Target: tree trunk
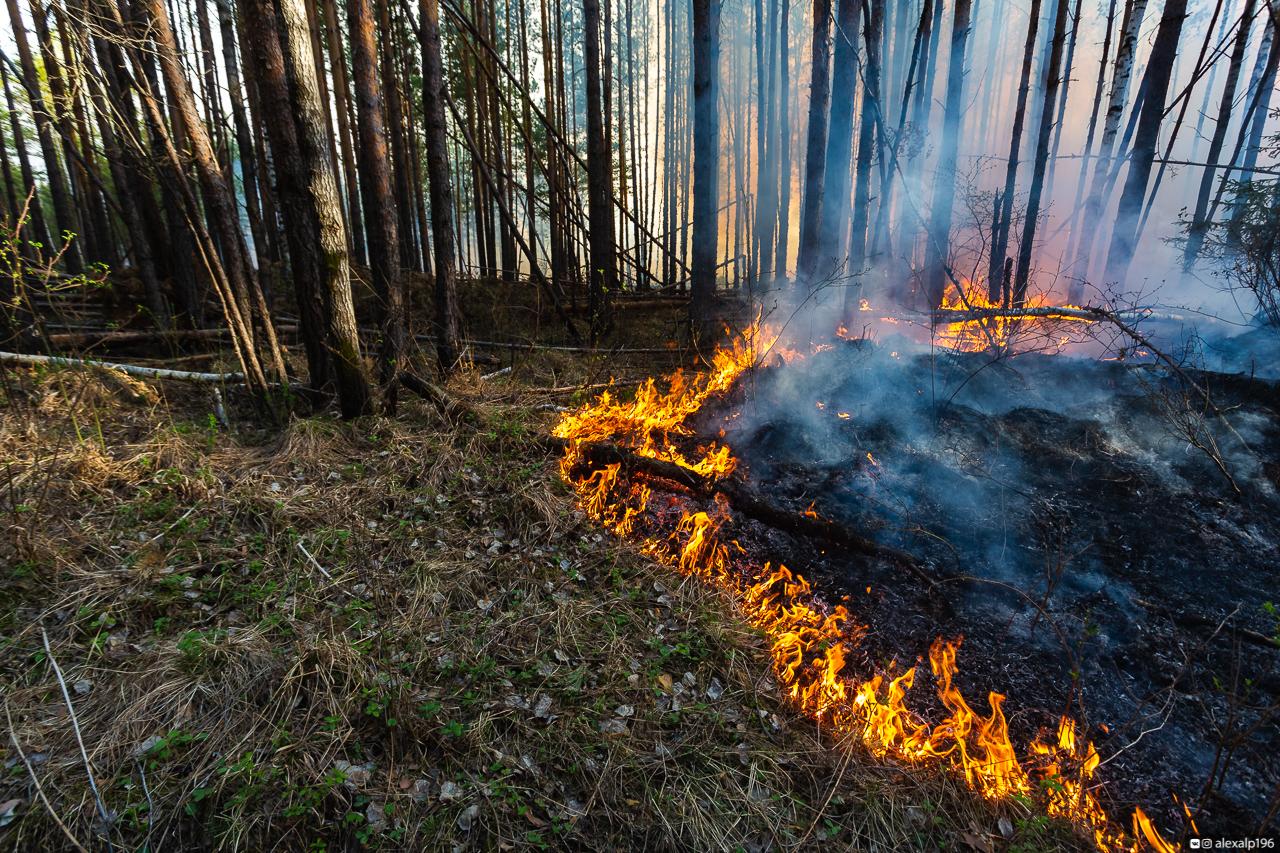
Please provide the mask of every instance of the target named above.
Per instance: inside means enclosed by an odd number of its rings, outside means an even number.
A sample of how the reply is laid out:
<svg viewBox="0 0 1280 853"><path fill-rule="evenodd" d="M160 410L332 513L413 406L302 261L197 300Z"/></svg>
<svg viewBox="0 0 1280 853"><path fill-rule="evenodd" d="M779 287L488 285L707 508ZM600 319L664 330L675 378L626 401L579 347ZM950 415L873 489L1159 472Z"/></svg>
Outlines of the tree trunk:
<svg viewBox="0 0 1280 853"><path fill-rule="evenodd" d="M422 60L423 114L430 202L435 282L435 332L438 362L442 371L449 373L457 363L460 352L460 320L457 302L455 271L456 263L453 236L453 197L448 158L445 99L438 4L437 0L420 0Z"/></svg>
<svg viewBox="0 0 1280 853"><path fill-rule="evenodd" d="M1103 133L1097 157L1093 161L1093 174L1081 224L1081 234L1074 262L1076 274L1080 280L1088 278L1093 250L1093 242L1100 224L1107 195L1108 177L1116 138L1127 100L1127 93L1132 77L1136 49L1147 0L1127 0L1123 23L1123 32L1117 50Z"/></svg>
<svg viewBox="0 0 1280 853"><path fill-rule="evenodd" d="M584 54L586 86L587 161L588 199L590 225L590 270L588 296L592 343L596 342L608 326L609 302L617 288L617 271L613 209L610 201L611 177L609 146L604 127L605 119L601 81L601 29L599 0L583 0Z"/></svg>
<svg viewBox="0 0 1280 853"><path fill-rule="evenodd" d="M849 198L850 192L854 97L858 74L857 39L859 17L857 0L838 0L832 66L829 123L826 144L821 214L818 229L818 257L815 261L814 273L816 277L833 279L844 272L849 257L844 241L849 232ZM863 94L864 120L867 113L864 107L877 98L878 78L873 84L870 71L870 43L868 39L868 66ZM883 3L877 2L867 26L867 33L882 26ZM850 267L846 272L857 273ZM859 159L863 152L860 144Z"/></svg>
<svg viewBox="0 0 1280 853"><path fill-rule="evenodd" d="M355 155L349 118L350 112L350 92L341 32L336 11L336 0L324 0L325 28L333 77L334 108L337 115L338 141L347 197L348 237L352 245L356 262L361 265L368 263L365 248L365 229L360 200L360 185L355 164Z"/></svg>
<svg viewBox="0 0 1280 853"><path fill-rule="evenodd" d="M993 224L988 276L988 299L994 304L1001 300L1001 280L1007 254L1008 238L1013 209L1022 138L1041 6L1040 0L1032 0L1031 4L1012 129L1003 190L997 198L997 210Z"/></svg>
<svg viewBox="0 0 1280 853"><path fill-rule="evenodd" d="M1208 224L1207 216L1218 160L1221 155L1229 127L1241 70L1248 45L1250 29L1256 6L1256 0L1246 0L1234 43L1227 74L1215 122L1215 126L1206 158L1207 164L1201 177L1183 256L1184 269L1189 270L1194 263L1204 242Z"/></svg>
<svg viewBox="0 0 1280 853"><path fill-rule="evenodd" d="M1069 0L1056 0L1056 9L1049 56L1047 62L1047 77L1040 117L1040 122L1027 207L1025 213L1015 277L1013 302L1018 305L1024 304L1029 282L1036 227L1045 181L1054 116L1054 108L1063 77L1062 60Z"/></svg>
<svg viewBox="0 0 1280 853"><path fill-rule="evenodd" d="M693 247L690 312L690 326L695 344L701 345L709 336L712 326L716 271L716 253L718 241L719 113L719 73L721 0L693 0L693 114L694 120Z"/></svg>
<svg viewBox="0 0 1280 853"><path fill-rule="evenodd" d="M53 204L57 233L49 236L60 245L63 233L77 234L80 229L55 143L54 121L44 98L35 61L26 37L26 33L16 0L6 0L12 28L12 35L18 51L22 80L34 118L39 143L44 162L46 179ZM78 273L82 268L79 244L73 239L68 246L63 259L69 272ZM59 246L52 246L56 252Z"/></svg>
<svg viewBox="0 0 1280 853"><path fill-rule="evenodd" d="M859 136L855 170L856 185L854 194L849 257L851 275L862 274L865 265L872 176L872 161L875 154L876 126L885 119L881 94L881 78L884 0L872 0L864 31L866 47L866 66L865 83L859 121ZM861 289L850 288L846 293L845 310L846 317L854 307L853 298L861 293ZM888 203L887 194L883 193L878 203L884 208ZM909 77L914 71L914 64L907 72ZM905 113L906 102L904 97L903 108Z"/></svg>
<svg viewBox="0 0 1280 853"><path fill-rule="evenodd" d="M826 167L826 154L830 92L830 43L831 13L830 0L814 0L810 95L805 163L805 178L801 216L797 274L798 284L807 291L817 283L814 279L819 263L819 241Z"/></svg>
<svg viewBox="0 0 1280 853"><path fill-rule="evenodd" d="M246 321L256 311L261 323L267 353L280 380L285 382L286 374L282 356L263 295L248 260L242 232L239 227L237 207L217 161L210 138L198 112L194 97L180 59L164 0L143 0L153 41L173 109L183 122L207 213L216 230L216 237L224 259L223 267Z"/></svg>
<svg viewBox="0 0 1280 853"><path fill-rule="evenodd" d="M782 8L779 42L780 85L778 95L778 111L779 154L776 163L776 172L779 180L778 229L777 245L773 266L775 276L785 277L788 272L791 195L792 181L790 107L790 88L789 31L790 7L787 0L778 0Z"/></svg>
<svg viewBox="0 0 1280 853"><path fill-rule="evenodd" d="M23 196L29 197L29 202L25 199L20 203L27 206L29 222L25 223L23 230L26 234L26 243L34 242L46 247L50 247L50 238L36 181L25 141L25 135L10 84L7 64L0 60L0 81L3 85L15 152L19 165Z"/></svg>
<svg viewBox="0 0 1280 853"><path fill-rule="evenodd" d="M1187 0L1167 0L1152 49L1144 82L1146 91L1129 165L1129 170L1121 197L1108 254L1106 279L1123 283L1135 248L1138 222L1153 162L1173 65L1186 13Z"/></svg>
<svg viewBox="0 0 1280 853"><path fill-rule="evenodd" d="M384 412L395 413L397 378L400 371L407 334L395 194L393 190L382 98L377 69L377 49L371 0L348 0L349 27L357 117L358 155L363 204L368 232L368 247L374 290L377 296L382 339L379 354L379 380L382 388Z"/></svg>
<svg viewBox="0 0 1280 853"><path fill-rule="evenodd" d="M305 190L304 200L310 207L318 228L318 245L311 251L319 268L319 276L315 279L325 320L325 343L330 352L342 413L347 419L367 413L370 407L370 394L361 354L350 280L348 243L333 164L331 145L332 138L325 116L327 104L321 101L311 30L303 0L278 0L282 40L289 76L290 105L297 124L297 136ZM240 0L248 6L265 0Z"/></svg>
<svg viewBox="0 0 1280 853"><path fill-rule="evenodd" d="M964 88L963 83L965 56L972 4L972 0L956 0L947 79L947 96L945 105L940 156L935 182L931 220L927 238L925 272L925 292L930 307L941 306L949 274L949 238L953 213L958 142L962 121Z"/></svg>

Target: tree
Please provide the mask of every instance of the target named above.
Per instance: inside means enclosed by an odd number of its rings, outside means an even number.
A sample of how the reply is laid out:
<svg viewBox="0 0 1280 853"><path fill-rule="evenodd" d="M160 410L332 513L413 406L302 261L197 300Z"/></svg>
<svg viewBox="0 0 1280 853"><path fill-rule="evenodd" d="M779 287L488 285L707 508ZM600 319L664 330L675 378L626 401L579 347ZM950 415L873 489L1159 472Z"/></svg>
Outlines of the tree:
<svg viewBox="0 0 1280 853"><path fill-rule="evenodd" d="M617 289L618 280L611 183L612 175L610 151L604 128L605 111L601 83L601 33L599 0L583 0L584 56L586 88L587 162L590 262L588 297L591 320L591 337L594 342L605 331L608 323L609 300ZM697 83L695 76L695 99Z"/></svg>
<svg viewBox="0 0 1280 853"><path fill-rule="evenodd" d="M988 298L991 303L1001 302L1001 291L1013 206L1025 118L1041 5L1040 0L1032 0L1028 16L1028 24L1018 88L1003 190L997 197L995 218L993 223L988 278Z"/></svg>
<svg viewBox="0 0 1280 853"><path fill-rule="evenodd" d="M826 153L830 91L830 0L814 0L810 95L805 162L805 179L802 204L797 272L798 284L805 289L813 287L818 262L819 244L826 165Z"/></svg>
<svg viewBox="0 0 1280 853"><path fill-rule="evenodd" d="M26 32L16 0L6 0L14 40L18 53L22 80L34 118L55 218L58 235L66 232L79 233L78 221L55 143L56 127L42 90L38 70L26 36ZM79 244L72 240L65 255L67 265L71 272L79 272L82 267Z"/></svg>
<svg viewBox="0 0 1280 853"><path fill-rule="evenodd" d="M1103 209L1109 190L1108 172L1133 73L1136 49L1147 0L1126 0L1122 31L1113 68L1112 82L1098 154L1093 161L1093 174L1080 225L1074 266L1077 277L1082 280L1088 277L1093 250L1093 242L1102 218Z"/></svg>
<svg viewBox="0 0 1280 853"><path fill-rule="evenodd" d="M1237 30L1216 118L1214 129L1197 193L1196 202L1185 245L1183 259L1184 269L1191 269L1202 245L1207 228L1208 208L1219 157L1221 156L1229 126L1244 57L1247 51L1250 30L1256 7L1256 0L1246 0Z"/></svg>
<svg viewBox="0 0 1280 853"><path fill-rule="evenodd" d="M880 90L882 58L883 24L885 0L872 0L869 12L865 17L864 36L867 54L865 83L859 121L859 134L855 172L855 182L850 244L850 257L851 271L857 274L865 264L872 176L872 162L875 151L874 141L884 134L876 134L875 130L884 120ZM852 310L855 291L851 289L847 293L845 304L846 315ZM880 198L881 210L887 210L888 198ZM886 172L891 187L893 177L891 172ZM908 76L914 74L914 64L908 72ZM904 98L903 113L905 118L906 103Z"/></svg>
<svg viewBox="0 0 1280 853"><path fill-rule="evenodd" d="M858 73L857 50L858 8L856 0L838 0L832 67L831 97L822 198L822 212L818 228L818 258L813 271L820 276L837 275L849 257L845 251L845 239L849 231L850 164L852 151L854 96ZM869 73L863 96L864 105L873 98ZM879 27L878 17L874 26Z"/></svg>
<svg viewBox="0 0 1280 853"><path fill-rule="evenodd" d="M964 88L963 84L965 56L973 0L958 0L955 5L947 81L947 90L938 168L936 174L931 219L927 236L924 287L929 306L941 306L949 276L949 246L955 188L958 143L962 120Z"/></svg>
<svg viewBox="0 0 1280 853"><path fill-rule="evenodd" d="M1033 171L1021 239L1013 289L1013 302L1021 306L1025 301L1030 275L1034 242L1049 155L1051 133L1054 122L1054 108L1059 88L1062 82L1061 65L1064 47L1068 0L1056 0L1055 21L1050 44L1050 52L1047 62L1047 78L1040 115L1039 130L1033 164Z"/></svg>
<svg viewBox="0 0 1280 853"><path fill-rule="evenodd" d="M401 270L396 200L393 190L381 88L377 70L377 49L371 0L348 0L348 17L357 118L358 162L361 177L362 201L368 233L368 252L380 319L381 340L378 356L378 375L382 390L384 411L390 414L396 410L398 380L407 337L403 279Z"/></svg>
<svg viewBox="0 0 1280 853"><path fill-rule="evenodd" d="M362 361L350 285L348 246L335 179L332 172L316 79L312 45L301 0L240 0L259 89L270 118L266 123L276 171L304 344L307 352L311 387L322 391L333 381L343 416L351 419L369 412L370 395Z"/></svg>
<svg viewBox="0 0 1280 853"><path fill-rule="evenodd" d="M718 234L719 113L718 108L719 72L719 33L721 0L693 0L693 104L694 119L693 208L693 243L690 315L691 332L696 342L702 342L710 330L715 287Z"/></svg>
<svg viewBox="0 0 1280 853"><path fill-rule="evenodd" d="M453 194L449 167L445 110L445 93L440 38L438 0L420 0L423 106L433 248L435 253L435 328L437 355L441 370L447 372L453 369L459 357L461 333L456 291L456 265L453 235Z"/></svg>
<svg viewBox="0 0 1280 853"><path fill-rule="evenodd" d="M1187 0L1167 0L1151 51L1144 83L1146 90L1129 164L1129 169L1119 205L1106 265L1107 281L1124 281L1135 247L1138 223L1154 158L1173 66L1186 14Z"/></svg>

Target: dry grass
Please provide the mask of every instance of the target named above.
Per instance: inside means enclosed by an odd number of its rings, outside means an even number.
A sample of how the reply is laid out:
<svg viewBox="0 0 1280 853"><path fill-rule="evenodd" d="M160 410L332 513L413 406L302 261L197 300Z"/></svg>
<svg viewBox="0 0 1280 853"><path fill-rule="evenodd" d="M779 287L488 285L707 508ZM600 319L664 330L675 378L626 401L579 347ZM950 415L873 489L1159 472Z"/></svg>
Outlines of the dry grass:
<svg viewBox="0 0 1280 853"><path fill-rule="evenodd" d="M202 392L91 372L7 373L0 419L0 565L0 674L5 707L0 786L0 846L9 849L156 849L541 848L736 850L793 849L1058 849L1076 845L1062 828L1031 817L1018 805L981 802L950 775L895 769L834 743L790 711L774 691L760 637L742 626L719 595L653 566L584 521L547 460L527 441L552 415L529 415L529 402L565 402L570 394L526 391L528 376L555 388L604 373L599 363L551 356L522 365L516 380L459 385L486 414L482 428L447 426L432 409L410 402L397 420L295 420L278 433L219 427ZM69 711L40 637L43 629L65 680L89 762L81 758ZM90 768L109 820L101 820L88 777Z"/></svg>

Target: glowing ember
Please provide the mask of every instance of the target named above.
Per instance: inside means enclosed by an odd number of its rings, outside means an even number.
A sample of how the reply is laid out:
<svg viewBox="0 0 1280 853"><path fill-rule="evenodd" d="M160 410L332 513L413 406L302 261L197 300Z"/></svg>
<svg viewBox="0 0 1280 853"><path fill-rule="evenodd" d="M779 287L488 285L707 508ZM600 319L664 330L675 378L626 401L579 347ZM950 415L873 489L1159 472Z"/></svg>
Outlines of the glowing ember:
<svg viewBox="0 0 1280 853"><path fill-rule="evenodd" d="M865 633L843 606L831 606L816 594L809 581L784 567L743 565L745 552L735 541L723 542L718 532L728 517L728 506L718 501L710 511L685 512L672 532L644 537L641 548L663 563L726 591L737 604L746 620L766 633L779 686L802 712L847 737L859 739L871 753L909 763L941 763L957 770L972 788L987 797L1038 797L1049 815L1070 819L1090 831L1098 848L1106 851L1173 850L1140 809L1135 809L1130 830L1109 820L1089 785L1101 761L1093 744L1078 742L1074 720L1063 717L1053 738L1028 744L1021 752L1011 742L1003 709L1005 695L989 692L986 711L973 708L954 684L960 640L935 639L927 656L947 718L932 726L906 704L917 673L913 667L887 681L883 674L863 679L845 669L846 661ZM648 508L650 488L627 477L618 463L590 471L583 449L592 442L613 442L633 453L683 467L706 477L725 478L737 465L727 446L705 445L689 460L674 441L693 438L686 421L712 397L726 392L743 372L764 360L776 343L777 335L756 324L730 348L716 352L710 372L692 378L678 372L669 378L665 392L651 379L639 388L633 401L625 404L607 393L579 411L564 416L554 431L569 443L560 467L587 515L622 536L635 533ZM786 363L803 357L797 350L777 350ZM956 329L956 342L974 339ZM811 504L804 514L818 517Z"/></svg>

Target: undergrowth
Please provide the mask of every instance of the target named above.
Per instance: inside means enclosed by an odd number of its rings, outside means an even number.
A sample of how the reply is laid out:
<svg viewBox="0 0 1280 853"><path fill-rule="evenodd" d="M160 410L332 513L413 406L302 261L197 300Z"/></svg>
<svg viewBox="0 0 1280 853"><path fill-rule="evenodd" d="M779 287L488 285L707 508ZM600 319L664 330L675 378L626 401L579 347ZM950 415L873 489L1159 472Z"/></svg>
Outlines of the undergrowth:
<svg viewBox="0 0 1280 853"><path fill-rule="evenodd" d="M539 397L514 381L454 384L484 415L480 426L449 424L431 408L410 402L396 420L295 419L279 433L222 424L202 392L96 372L40 371L7 374L0 417L0 565L0 675L4 707L0 786L0 847L16 850L121 849L684 849L1047 850L1079 847L1069 829L1031 816L1018 803L985 803L952 776L877 763L790 712L769 676L766 649L717 594L653 565L585 521L535 440L553 416L528 404ZM599 366L561 364L551 385L593 380Z"/></svg>

